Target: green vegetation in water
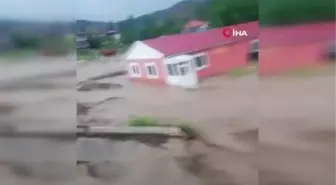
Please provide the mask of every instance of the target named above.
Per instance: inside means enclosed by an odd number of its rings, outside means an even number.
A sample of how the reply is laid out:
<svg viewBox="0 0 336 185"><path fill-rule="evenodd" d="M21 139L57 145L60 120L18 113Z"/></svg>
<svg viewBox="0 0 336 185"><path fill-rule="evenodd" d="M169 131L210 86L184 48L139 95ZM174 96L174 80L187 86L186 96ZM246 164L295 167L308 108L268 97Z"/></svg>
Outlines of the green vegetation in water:
<svg viewBox="0 0 336 185"><path fill-rule="evenodd" d="M129 121L129 126L140 127L175 127L180 129L184 136L183 138L187 145L187 149L193 142L193 141L197 141L201 142L207 146L210 147L214 147L220 149L225 149L225 147L215 144L208 140L205 134L195 127L190 123L178 121L172 121L168 124L164 123L160 123L160 120L156 118L150 117L142 117L138 116L140 117L132 117Z"/></svg>
<svg viewBox="0 0 336 185"><path fill-rule="evenodd" d="M129 126L133 126L137 127L142 126L165 126L159 124L159 120L155 118L151 117L133 117L128 120L128 122Z"/></svg>
<svg viewBox="0 0 336 185"><path fill-rule="evenodd" d="M180 123L182 124L178 124L177 127L180 128L183 133L185 133L185 134L187 138L187 140L193 140L197 139L200 135L200 133L194 128L188 124L184 123Z"/></svg>
<svg viewBox="0 0 336 185"><path fill-rule="evenodd" d="M128 124L129 126L140 127L175 127L180 128L182 132L186 135L187 138L185 139L190 140L194 140L198 138L200 134L199 133L198 131L189 124L184 122L176 121L175 123L173 122L169 124L162 124L159 119L153 117L137 116L138 117L133 117L129 119Z"/></svg>
<svg viewBox="0 0 336 185"><path fill-rule="evenodd" d="M5 61L10 60L16 60L25 59L37 56L38 55L38 51L35 49L14 49L12 50L11 50L0 52L0 59L5 59Z"/></svg>

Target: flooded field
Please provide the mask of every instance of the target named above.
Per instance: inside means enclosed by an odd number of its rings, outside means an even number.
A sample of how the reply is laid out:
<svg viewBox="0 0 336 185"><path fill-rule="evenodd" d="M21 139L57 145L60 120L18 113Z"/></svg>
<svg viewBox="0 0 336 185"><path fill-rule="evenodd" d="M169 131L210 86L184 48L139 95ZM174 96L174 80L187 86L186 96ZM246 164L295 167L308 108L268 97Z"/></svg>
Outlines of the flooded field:
<svg viewBox="0 0 336 185"><path fill-rule="evenodd" d="M129 116L154 116L166 122L176 119L186 121L201 130L210 142L222 147L212 147L196 141L187 148L183 142L174 139L150 138L160 144L154 145L138 140L118 141L114 140L81 138L76 141L76 137L52 139L40 138L0 138L0 179L6 184L21 185L64 184L103 185L107 184L124 185L155 185L159 184L212 185L312 185L318 184L329 185L335 184L334 176L335 172L335 76L318 76L301 78L293 77L279 77L260 79L254 75L236 78L216 77L203 81L198 90L189 91L179 88L130 83L125 75L106 75L101 78L92 78L108 73L125 70L123 62L110 60L111 62L82 65L77 67L77 81L74 77L73 64L59 62L51 67L43 67L27 72L30 67L20 67L26 72L4 70L0 88L0 121L2 130L20 127L43 127L60 128L73 127L77 124L126 126ZM76 159L90 164L82 163L76 167ZM27 75L14 78L14 73ZM40 70L46 73L35 76ZM76 101L78 116L76 118Z"/></svg>

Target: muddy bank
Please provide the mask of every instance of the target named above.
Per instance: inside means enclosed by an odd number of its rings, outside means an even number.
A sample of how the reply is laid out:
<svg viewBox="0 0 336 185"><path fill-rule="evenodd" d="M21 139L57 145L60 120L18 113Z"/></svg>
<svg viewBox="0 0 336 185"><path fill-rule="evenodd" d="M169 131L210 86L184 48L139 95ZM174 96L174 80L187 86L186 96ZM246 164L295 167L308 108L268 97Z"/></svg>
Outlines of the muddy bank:
<svg viewBox="0 0 336 185"><path fill-rule="evenodd" d="M109 97L111 98L107 98L98 102L90 103L81 103L77 102L77 106L78 114L84 114L84 115L88 113L88 110L95 107L96 106L98 106L113 100L117 100L124 99L123 97Z"/></svg>
<svg viewBox="0 0 336 185"><path fill-rule="evenodd" d="M121 84L105 83L101 82L101 83L95 81L89 80L84 82L83 82L78 85L80 87L77 87L77 91L84 91L101 90L107 90L111 89L122 88L122 86Z"/></svg>
<svg viewBox="0 0 336 185"><path fill-rule="evenodd" d="M13 105L9 103L4 103L0 102L0 115L10 115L14 110L15 112L16 107Z"/></svg>
<svg viewBox="0 0 336 185"><path fill-rule="evenodd" d="M222 153L231 153L231 155L242 155L238 153L240 152L220 150L216 148L205 145L201 142L189 143L185 143L178 140L172 140L162 143L160 147L155 146L142 143L138 143L138 141L111 142L95 140L85 141L81 140L81 142L85 142L87 147L87 151L78 152L78 158L83 160L78 162L79 168L82 168L84 173L88 175L92 178L116 184L148 184L153 185L160 182L160 184L168 184L175 182L180 184L219 185L239 184L230 171L226 171L214 163L214 154L220 155ZM112 157L106 153L111 154L115 151ZM136 170L131 166L137 165ZM138 161L139 157L141 157L142 161ZM137 170L141 167L141 171ZM127 173L127 179L125 176Z"/></svg>
<svg viewBox="0 0 336 185"><path fill-rule="evenodd" d="M122 70L120 71L112 72L105 74L100 75L88 78L87 80L100 80L108 78L113 78L119 76L121 76L127 74L127 71Z"/></svg>
<svg viewBox="0 0 336 185"><path fill-rule="evenodd" d="M334 159L311 154L312 150L323 150L331 156L332 142L332 133L329 139L325 139L319 133L307 134L309 130L302 130L298 131L297 127L307 127L333 129L325 126L334 121L334 106L331 100L334 96L330 88L335 80L328 77L319 77L308 79L268 79L259 84L258 78L253 76L234 79L217 77L209 79L201 83L199 90L187 91L176 88L155 87L146 85L136 84L112 78L103 82L114 83L118 82L124 86L119 89L107 90L107 93L124 97L123 101L115 102L111 101L100 105L98 109L91 109L90 114L91 118L127 120L130 115L143 115L157 117L164 119L176 119L187 120L198 126L210 140L224 148L220 149L196 142L183 147L184 155L176 156L165 160L169 161L168 165L164 159L158 160L153 156L159 155L161 150L174 155L172 150L155 149L145 144L144 153L149 157L140 155L136 157L140 166L141 161L148 163L143 173L130 175L134 178L138 177L140 184L171 184L177 178L181 178L178 182L182 184L229 184L250 185L262 183L266 185L275 184L303 184L307 185L314 184L300 178L304 176L313 182L315 177L327 184L333 184L332 176L335 170L326 165L326 160L333 164ZM311 164L316 164L316 169L309 172L305 170L304 160ZM302 156L306 151L308 156L297 163L293 160L301 151ZM261 151L259 147L260 141L274 146ZM258 170L261 160L264 161L262 171L265 177L259 177ZM87 96L104 96L102 92L95 94L93 89ZM183 177L172 176L176 171L183 172ZM257 152L264 152L266 156L259 159ZM152 176L152 172L161 179L160 183L155 181L156 177ZM126 182L121 176L116 184ZM294 145L298 148L296 152L291 152ZM283 164L281 168L276 167L278 163ZM297 167L289 170L294 163ZM318 175L326 170L330 172ZM278 153L279 147L284 151ZM170 165L174 165L174 167L165 168ZM311 172L310 176L305 176ZM329 144L320 144L325 142Z"/></svg>

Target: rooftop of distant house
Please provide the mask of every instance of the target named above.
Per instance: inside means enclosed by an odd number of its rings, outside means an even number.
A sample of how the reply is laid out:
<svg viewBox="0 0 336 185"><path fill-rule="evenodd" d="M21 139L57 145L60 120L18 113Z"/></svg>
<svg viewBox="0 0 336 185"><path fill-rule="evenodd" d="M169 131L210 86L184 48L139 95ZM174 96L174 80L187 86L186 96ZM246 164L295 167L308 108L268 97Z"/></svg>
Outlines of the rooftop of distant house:
<svg viewBox="0 0 336 185"><path fill-rule="evenodd" d="M119 32L115 30L110 30L105 33L107 34L118 34Z"/></svg>
<svg viewBox="0 0 336 185"><path fill-rule="evenodd" d="M208 22L197 20L191 20L183 27L185 28L189 28L198 27L208 24Z"/></svg>

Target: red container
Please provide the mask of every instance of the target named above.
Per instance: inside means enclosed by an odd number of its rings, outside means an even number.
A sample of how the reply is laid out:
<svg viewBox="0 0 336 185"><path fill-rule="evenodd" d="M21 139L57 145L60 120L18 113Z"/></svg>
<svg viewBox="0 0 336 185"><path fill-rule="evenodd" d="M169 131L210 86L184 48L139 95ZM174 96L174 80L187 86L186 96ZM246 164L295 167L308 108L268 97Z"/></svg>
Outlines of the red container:
<svg viewBox="0 0 336 185"><path fill-rule="evenodd" d="M114 49L108 49L104 50L101 50L100 53L104 56L112 56L116 54L116 50Z"/></svg>

